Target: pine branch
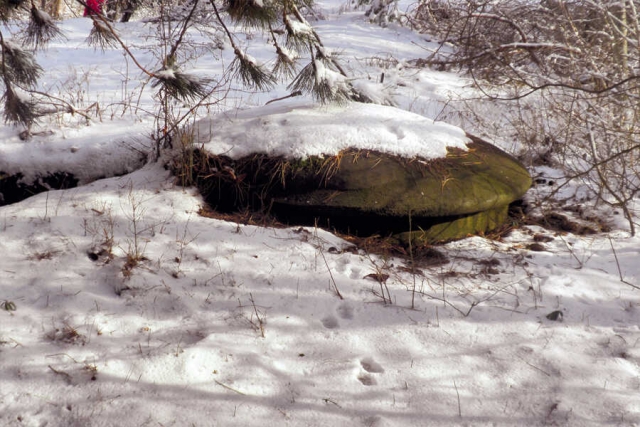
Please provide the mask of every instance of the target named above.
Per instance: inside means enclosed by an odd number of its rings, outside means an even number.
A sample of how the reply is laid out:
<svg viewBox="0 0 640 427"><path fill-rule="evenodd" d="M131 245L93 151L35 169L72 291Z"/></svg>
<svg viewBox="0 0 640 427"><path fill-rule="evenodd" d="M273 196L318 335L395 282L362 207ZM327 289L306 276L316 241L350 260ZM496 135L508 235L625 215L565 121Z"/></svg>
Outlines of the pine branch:
<svg viewBox="0 0 640 427"><path fill-rule="evenodd" d="M353 89L351 85L344 76L331 69L332 63L325 60L323 54L317 54L308 65L304 67L298 75L288 87L289 90L309 93L318 101L322 103L336 102L341 103L353 98ZM313 47L308 48L313 52Z"/></svg>
<svg viewBox="0 0 640 427"><path fill-rule="evenodd" d="M302 23L306 23L310 27L312 32L315 39L315 43L318 49L320 50L324 49L324 45L322 41L317 33L306 20L301 13L295 3L292 7L292 11L295 17ZM343 69L339 63L334 59L332 59L333 65L343 76L347 77L347 73Z"/></svg>
<svg viewBox="0 0 640 427"><path fill-rule="evenodd" d="M22 7L26 0L0 0L0 22L6 22L10 19L12 14L14 10Z"/></svg>
<svg viewBox="0 0 640 427"><path fill-rule="evenodd" d="M9 41L5 41L4 38L0 37L0 47L2 50L2 59L3 63L2 72L4 77L23 86L32 87L37 83L37 79L42 75L43 71L42 67L36 62L33 54L21 48L17 45Z"/></svg>
<svg viewBox="0 0 640 427"><path fill-rule="evenodd" d="M272 73L277 76L283 76L286 78L291 78L295 75L296 67L295 55L293 52L286 50L278 45L276 45L276 54L277 56L275 64L272 70Z"/></svg>
<svg viewBox="0 0 640 427"><path fill-rule="evenodd" d="M264 0L226 0L226 11L233 20L235 22L250 27L261 27L265 28L276 19L276 11L272 5L274 3L269 1L266 5Z"/></svg>
<svg viewBox="0 0 640 427"><path fill-rule="evenodd" d="M5 80L6 88L3 96L4 106L4 110L3 115L6 122L22 124L28 128L36 120L38 116L35 103L32 100L18 94L11 85Z"/></svg>
<svg viewBox="0 0 640 427"><path fill-rule="evenodd" d="M113 48L117 48L119 44L117 35L109 28L104 25L98 20L93 20L93 26L91 30L89 35L86 40L89 45L95 47L99 47L103 52L109 47Z"/></svg>
<svg viewBox="0 0 640 427"><path fill-rule="evenodd" d="M32 46L37 50L44 47L46 45L52 40L59 37L65 37L57 25L52 17L47 13L37 8L33 2L30 12L30 20L25 32L23 39L23 43L27 45Z"/></svg>
<svg viewBox="0 0 640 427"><path fill-rule="evenodd" d="M291 78L295 75L296 65L297 53L290 51L287 49L280 46L277 39L271 24L269 24L269 31L276 50L276 54L277 56L275 64L272 71L274 75L279 76L281 75L287 78Z"/></svg>
<svg viewBox="0 0 640 427"><path fill-rule="evenodd" d="M313 29L306 21L302 22L298 21L292 21L286 13L283 13L283 21L286 31L286 46L293 49L304 52L308 51L310 43L316 43L318 39Z"/></svg>
<svg viewBox="0 0 640 427"><path fill-rule="evenodd" d="M250 56L240 50L238 46L235 44L234 39L230 31L222 19L214 0L209 0L212 6L217 19L219 23L223 28L233 48L236 57L229 67L235 72L233 74L240 77L241 81L246 85L261 90L266 90L272 87L276 82L274 77L260 65Z"/></svg>
<svg viewBox="0 0 640 427"><path fill-rule="evenodd" d="M155 81L151 84L154 88L161 85L168 95L184 102L193 102L208 96L209 92L208 84L210 80L199 78L199 77L183 73L174 68L166 68L153 73Z"/></svg>
<svg viewBox="0 0 640 427"><path fill-rule="evenodd" d="M100 24L108 29L113 37L124 51L126 54L143 73L150 77L154 77L153 73L147 70L137 59L133 54L129 48L122 40L106 18L104 16L96 14L92 14L88 16L95 22L98 21ZM82 0L77 0L75 1L86 6L86 2Z"/></svg>
<svg viewBox="0 0 640 427"><path fill-rule="evenodd" d="M259 64L250 56L236 48L234 52L235 52L236 57L231 64L231 69L235 71L235 75L240 77L243 84L249 87L264 91L271 89L276 82L276 81L272 74Z"/></svg>
<svg viewBox="0 0 640 427"><path fill-rule="evenodd" d="M312 93L314 88L315 80L315 73L314 60L305 66L295 78L288 86L287 89L295 92L300 91L306 93Z"/></svg>

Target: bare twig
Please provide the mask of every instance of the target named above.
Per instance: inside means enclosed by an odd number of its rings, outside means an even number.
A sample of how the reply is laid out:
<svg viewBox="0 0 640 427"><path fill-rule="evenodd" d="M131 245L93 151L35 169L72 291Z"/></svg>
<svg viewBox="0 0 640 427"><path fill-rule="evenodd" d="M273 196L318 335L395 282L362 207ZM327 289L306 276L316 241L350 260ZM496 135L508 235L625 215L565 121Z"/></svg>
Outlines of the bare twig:
<svg viewBox="0 0 640 427"><path fill-rule="evenodd" d="M241 395L246 396L247 394L242 392L227 385L219 381L215 380L214 381L215 383L221 386L226 389L234 392Z"/></svg>
<svg viewBox="0 0 640 427"><path fill-rule="evenodd" d="M56 374L61 376L69 383L73 382L72 381L72 379L71 375L66 372L59 370L57 370L50 365L47 366Z"/></svg>
<svg viewBox="0 0 640 427"><path fill-rule="evenodd" d="M255 328L260 331L262 339L263 338L265 338L265 318L264 320L265 315L258 312L255 302L253 298L252 293L250 293L250 301L252 305L254 312L255 315L257 319L258 325L254 325L256 324L251 320L250 321Z"/></svg>
<svg viewBox="0 0 640 427"><path fill-rule="evenodd" d="M462 418L461 405L460 397L459 393L455 380L453 380L453 382L457 397L458 412L458 416Z"/></svg>
<svg viewBox="0 0 640 427"><path fill-rule="evenodd" d="M619 278L621 282L630 286L636 289L640 289L640 286L635 285L625 280L624 279L623 275L617 255L616 251L613 244L611 237L608 237L610 244L616 263L619 275Z"/></svg>

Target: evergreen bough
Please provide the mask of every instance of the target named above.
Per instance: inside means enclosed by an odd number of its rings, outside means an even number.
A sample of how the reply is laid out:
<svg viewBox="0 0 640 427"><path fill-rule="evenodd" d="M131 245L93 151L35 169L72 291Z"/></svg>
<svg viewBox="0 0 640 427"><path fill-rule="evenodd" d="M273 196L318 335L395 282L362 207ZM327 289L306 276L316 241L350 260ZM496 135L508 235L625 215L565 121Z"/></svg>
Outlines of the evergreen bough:
<svg viewBox="0 0 640 427"><path fill-rule="evenodd" d="M180 65L182 48L188 38L187 30L194 27L218 28L232 47L235 58L229 65L228 75L251 90L267 91L281 78L292 79L289 89L296 93L309 93L321 103L348 100L369 101L367 97L355 89L334 55L323 44L320 38L301 11L313 7L311 0L194 0L186 1L162 0L153 3L159 18L148 20L161 26L169 22L172 30L163 36L163 42L171 48L156 71L147 69L139 63L115 29L113 23L117 13L122 13L121 21L128 21L136 10L144 3L137 0L116 0L108 2L103 13L87 15L94 22L87 39L88 44L101 49L120 48L151 81L151 88L156 88L165 120L163 131L165 135L172 130L167 122L168 98L174 99L193 109L210 97L214 90L211 79L199 77L183 71ZM32 0L0 0L0 20L5 23L13 19L21 26L20 37L5 39L7 29L0 31L1 67L0 76L4 85L4 117L7 122L23 125L28 130L43 112L39 110L37 98L49 96L36 90L38 78L42 75L42 69L35 60L33 52L45 48L50 41L64 37L57 21ZM274 49L275 60L272 68L258 62L242 46L229 24L234 24L249 30L260 30L267 35ZM87 7L86 1L76 0L77 7ZM303 57L308 59L307 65L299 65ZM74 107L69 105L62 111L75 111Z"/></svg>

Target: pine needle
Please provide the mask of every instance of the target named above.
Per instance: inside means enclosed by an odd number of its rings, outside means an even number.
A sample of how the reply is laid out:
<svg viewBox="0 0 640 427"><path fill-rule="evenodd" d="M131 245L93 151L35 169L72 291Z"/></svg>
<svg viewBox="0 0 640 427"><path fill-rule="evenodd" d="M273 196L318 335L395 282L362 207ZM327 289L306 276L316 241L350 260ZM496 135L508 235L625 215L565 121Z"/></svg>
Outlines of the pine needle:
<svg viewBox="0 0 640 427"><path fill-rule="evenodd" d="M292 78L295 74L296 69L296 65L295 58L292 58L292 56L284 51L278 46L277 49L277 57L276 62L273 68L273 74L278 76L282 76L286 78Z"/></svg>
<svg viewBox="0 0 640 427"><path fill-rule="evenodd" d="M265 4L266 2L255 0L227 0L226 5L227 6L226 10L230 17L237 23L250 27L258 27L267 28L270 23L276 19L276 11L272 6Z"/></svg>
<svg viewBox="0 0 640 427"><path fill-rule="evenodd" d="M271 89L276 82L275 77L261 65L257 63L238 49L235 50L236 56L231 65L231 69L235 70L235 75L240 78L243 84L249 87L264 91Z"/></svg>
<svg viewBox="0 0 640 427"><path fill-rule="evenodd" d="M333 102L340 103L346 102L351 98L352 92L351 86L347 81L335 83L333 83L319 75L317 69L319 60L316 60L306 65L287 88L293 91L300 91L311 94L316 100L324 104Z"/></svg>

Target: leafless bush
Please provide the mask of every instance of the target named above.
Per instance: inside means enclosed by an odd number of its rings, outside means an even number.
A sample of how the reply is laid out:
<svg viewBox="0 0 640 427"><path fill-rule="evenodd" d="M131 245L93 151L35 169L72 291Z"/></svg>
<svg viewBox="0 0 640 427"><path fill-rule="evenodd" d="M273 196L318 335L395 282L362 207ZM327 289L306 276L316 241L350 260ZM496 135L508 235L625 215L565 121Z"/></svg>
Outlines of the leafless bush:
<svg viewBox="0 0 640 427"><path fill-rule="evenodd" d="M538 3L519 0L500 1L423 0L413 12L411 23L417 29L434 34L441 42L456 47L448 56L443 48L423 60L423 64L456 68L469 73L488 99L509 104L505 114L521 140L528 143L565 168L570 180L579 179L591 189L596 201L621 208L634 235L635 229L632 201L640 190L640 178L637 160L640 153L640 70L640 26L637 1L587 0L543 0Z"/></svg>

